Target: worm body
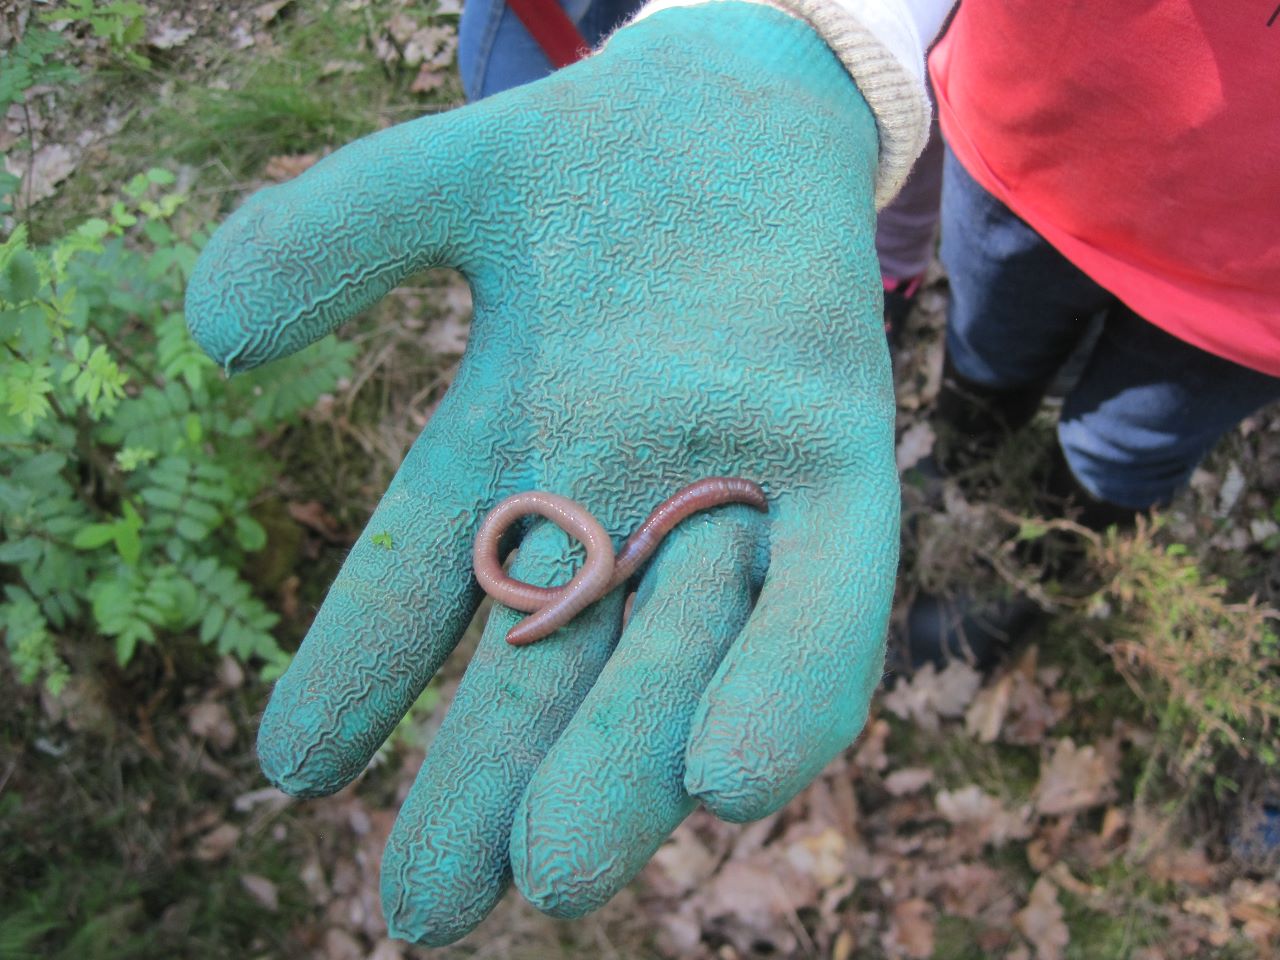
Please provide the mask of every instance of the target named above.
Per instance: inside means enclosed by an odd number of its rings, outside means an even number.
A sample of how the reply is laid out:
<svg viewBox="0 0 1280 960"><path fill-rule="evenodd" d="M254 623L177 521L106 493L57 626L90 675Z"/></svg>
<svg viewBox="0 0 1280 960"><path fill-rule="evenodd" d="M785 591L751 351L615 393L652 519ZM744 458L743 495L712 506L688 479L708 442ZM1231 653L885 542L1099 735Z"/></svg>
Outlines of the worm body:
<svg viewBox="0 0 1280 960"><path fill-rule="evenodd" d="M484 592L505 605L529 614L507 633L506 640L513 645L528 645L549 635L613 589L629 580L652 554L667 534L690 514L728 503L743 503L763 512L768 509L763 489L752 481L733 477L710 477L688 485L658 505L631 535L615 557L612 541L600 523L580 504L565 497L538 491L516 494L501 501L483 520L473 546L474 572ZM583 543L588 557L582 567L567 584L557 587L539 587L511 578L503 571L498 549L503 535L517 519L532 514L543 516Z"/></svg>

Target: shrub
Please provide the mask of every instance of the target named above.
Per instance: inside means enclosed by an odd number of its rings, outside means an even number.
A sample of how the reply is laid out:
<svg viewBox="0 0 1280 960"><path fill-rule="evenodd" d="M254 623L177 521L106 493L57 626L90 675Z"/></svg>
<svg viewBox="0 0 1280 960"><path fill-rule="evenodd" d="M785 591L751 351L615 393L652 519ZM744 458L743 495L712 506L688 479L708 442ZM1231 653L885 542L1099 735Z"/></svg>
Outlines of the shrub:
<svg viewBox="0 0 1280 960"><path fill-rule="evenodd" d="M171 219L184 201L168 171L155 168L130 180L107 217L90 219L52 243L33 247L21 225L0 246L0 341L5 357L0 374L0 570L4 570L0 620L19 678L59 687L68 677L67 644L110 638L117 662L127 664L141 645L188 633L274 675L288 660L270 632L278 619L255 594L244 569L266 538L252 511L274 480L273 462L253 441L262 431L291 422L348 373L354 346L331 339L270 369L226 380L189 337L181 309L183 290L204 235L180 236Z"/></svg>

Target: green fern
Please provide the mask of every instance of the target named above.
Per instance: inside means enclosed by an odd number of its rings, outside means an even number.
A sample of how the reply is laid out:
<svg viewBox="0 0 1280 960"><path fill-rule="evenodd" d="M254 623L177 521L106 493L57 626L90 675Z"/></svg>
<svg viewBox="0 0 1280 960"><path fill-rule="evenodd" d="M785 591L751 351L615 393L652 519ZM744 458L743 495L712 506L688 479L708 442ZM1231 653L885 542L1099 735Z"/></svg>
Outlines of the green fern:
<svg viewBox="0 0 1280 960"><path fill-rule="evenodd" d="M279 618L258 598L245 571L250 554L266 545L266 532L253 517L253 505L275 480L274 463L247 438L295 419L349 374L355 347L331 338L263 373L226 380L186 334L181 297L203 235L183 240L169 221L182 202L168 171L151 170L132 179L107 219L92 219L49 245L34 247L20 226L0 246L0 401L0 564L7 568L0 620L19 677L60 686L69 674L60 652L68 643L108 639L119 664L128 664L140 648L186 634L275 675L289 661L272 634Z"/></svg>

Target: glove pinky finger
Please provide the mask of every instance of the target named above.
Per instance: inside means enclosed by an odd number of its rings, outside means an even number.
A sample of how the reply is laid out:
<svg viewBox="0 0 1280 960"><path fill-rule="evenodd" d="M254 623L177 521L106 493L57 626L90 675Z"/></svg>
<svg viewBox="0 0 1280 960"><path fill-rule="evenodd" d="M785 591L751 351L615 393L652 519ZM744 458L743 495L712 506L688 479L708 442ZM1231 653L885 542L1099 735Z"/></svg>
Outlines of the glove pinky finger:
<svg viewBox="0 0 1280 960"><path fill-rule="evenodd" d="M686 754L685 788L722 819L739 823L763 817L784 805L855 739L864 724L871 698L882 676L886 628L892 602L898 547L898 494L891 466L888 476L869 478L848 488L779 504L772 541L769 571L754 612L706 690L696 711Z"/></svg>

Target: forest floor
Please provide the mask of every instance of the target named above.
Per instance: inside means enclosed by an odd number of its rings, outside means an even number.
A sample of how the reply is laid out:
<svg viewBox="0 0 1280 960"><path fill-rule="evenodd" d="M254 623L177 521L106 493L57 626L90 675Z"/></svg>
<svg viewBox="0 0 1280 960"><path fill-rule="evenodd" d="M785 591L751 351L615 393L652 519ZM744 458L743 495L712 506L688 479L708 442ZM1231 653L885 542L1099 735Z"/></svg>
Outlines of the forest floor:
<svg viewBox="0 0 1280 960"><path fill-rule="evenodd" d="M1220 445L1176 503L1133 533L1091 538L1086 566L1064 583L1043 582L1018 545L1045 537L1053 525L1033 515L1034 467L1050 436L1053 405L981 475L937 489L914 470L934 441L927 417L939 380L946 278L934 272L896 357L906 536L896 618L916 591L1029 589L1050 615L997 671L983 676L962 663L889 679L860 740L793 803L759 823L735 827L696 812L659 851L640 878L598 913L571 923L542 916L513 892L478 930L453 947L428 952L388 939L378 903L378 867L385 837L466 664L466 642L358 782L330 799L293 802L262 781L252 743L269 687L248 667L183 638L143 651L128 668L77 674L57 696L0 674L0 901L0 957L133 958L148 957L523 958L859 958L1088 960L1265 957L1280 953L1280 857L1253 841L1276 814L1275 725L1280 714L1274 620L1280 593L1280 410L1260 412ZM99 37L87 14L58 26L81 82L63 89L34 89L0 121L0 153L21 187L4 232L24 221L39 240L106 209L130 175L157 165L172 170L190 199L183 215L192 231L211 225L260 185L289 178L354 136L462 102L455 67L457 4L385 0L230 2L111 4ZM289 508L260 558L264 596L281 615L280 642L296 646L342 556L448 384L467 337L469 290L457 276L431 273L402 288L342 334L362 345L356 372L293 428L267 438L283 464L277 492ZM0 13L2 48L54 5L39 3Z"/></svg>

